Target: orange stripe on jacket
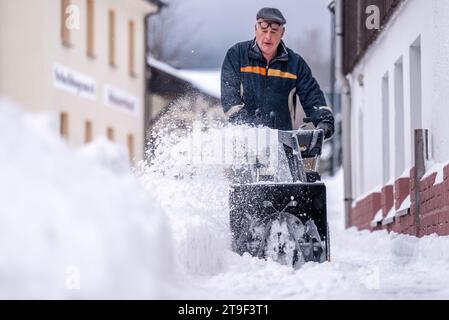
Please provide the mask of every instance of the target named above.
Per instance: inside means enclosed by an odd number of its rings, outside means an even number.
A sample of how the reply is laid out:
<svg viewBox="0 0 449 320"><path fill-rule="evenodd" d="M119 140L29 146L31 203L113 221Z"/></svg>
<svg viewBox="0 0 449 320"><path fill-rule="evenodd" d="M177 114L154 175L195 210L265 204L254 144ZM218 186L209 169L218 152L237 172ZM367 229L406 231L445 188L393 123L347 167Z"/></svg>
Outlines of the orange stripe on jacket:
<svg viewBox="0 0 449 320"><path fill-rule="evenodd" d="M297 76L291 73L285 72L280 71L282 70L273 69L269 69L268 72L268 76L274 76L283 78L287 78L296 80ZM266 69L262 67L254 66L249 66L245 67L241 67L240 71L242 72L259 74L265 76L266 74Z"/></svg>
<svg viewBox="0 0 449 320"><path fill-rule="evenodd" d="M265 76L266 74L266 69L262 67L254 66L249 66L245 67L241 67L240 71L243 72L249 73L253 73L263 75Z"/></svg>
<svg viewBox="0 0 449 320"><path fill-rule="evenodd" d="M273 69L269 69L268 72L268 76L274 76L283 78L287 78L296 80L297 78L298 77L294 74L286 72L282 72L281 70Z"/></svg>

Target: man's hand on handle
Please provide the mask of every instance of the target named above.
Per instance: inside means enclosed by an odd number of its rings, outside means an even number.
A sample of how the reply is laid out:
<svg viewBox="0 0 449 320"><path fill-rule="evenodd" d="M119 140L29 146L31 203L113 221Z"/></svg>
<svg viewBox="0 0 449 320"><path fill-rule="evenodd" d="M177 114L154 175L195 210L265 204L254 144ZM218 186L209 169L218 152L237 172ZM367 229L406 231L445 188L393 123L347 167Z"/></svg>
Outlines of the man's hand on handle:
<svg viewBox="0 0 449 320"><path fill-rule="evenodd" d="M321 121L323 122L319 122L316 126L316 129L323 130L325 139L329 139L333 134L334 132L334 128L333 124L327 122ZM310 117L306 117L303 119L304 123L308 123L313 122L311 118Z"/></svg>
<svg viewBox="0 0 449 320"><path fill-rule="evenodd" d="M328 139L333 135L334 131L334 127L332 124L324 122L320 122L317 126L316 128L324 131L324 135L325 139Z"/></svg>

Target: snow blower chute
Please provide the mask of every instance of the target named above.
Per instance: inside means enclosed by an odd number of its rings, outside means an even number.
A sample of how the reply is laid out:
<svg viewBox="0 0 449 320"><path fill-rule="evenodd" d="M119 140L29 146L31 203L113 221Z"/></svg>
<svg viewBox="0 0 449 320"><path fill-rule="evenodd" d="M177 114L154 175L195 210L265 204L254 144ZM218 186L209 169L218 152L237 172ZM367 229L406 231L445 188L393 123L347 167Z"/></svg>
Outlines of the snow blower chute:
<svg viewBox="0 0 449 320"><path fill-rule="evenodd" d="M240 254L248 253L259 258L271 259L285 265L290 265L296 268L309 261L322 262L330 260L329 234L327 221L326 202L326 188L319 175L318 170L324 137L322 130L305 130L301 128L295 131L285 131L269 129L271 138L270 145L276 144L277 154L274 169L272 163L261 161L262 155L266 157L269 148L258 150L255 162L234 173L236 178L231 186L230 195L230 223L232 235L232 247L234 251ZM281 177L282 168L285 176Z"/></svg>

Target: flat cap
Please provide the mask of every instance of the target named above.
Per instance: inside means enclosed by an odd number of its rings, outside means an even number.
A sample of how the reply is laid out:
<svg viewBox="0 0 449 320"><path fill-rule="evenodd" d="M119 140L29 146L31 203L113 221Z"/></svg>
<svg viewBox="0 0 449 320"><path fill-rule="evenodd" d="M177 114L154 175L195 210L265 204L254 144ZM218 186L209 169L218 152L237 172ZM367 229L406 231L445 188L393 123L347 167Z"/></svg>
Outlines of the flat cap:
<svg viewBox="0 0 449 320"><path fill-rule="evenodd" d="M286 21L279 9L273 8L265 7L261 9L257 12L256 19L262 19L279 23L280 24L286 24Z"/></svg>

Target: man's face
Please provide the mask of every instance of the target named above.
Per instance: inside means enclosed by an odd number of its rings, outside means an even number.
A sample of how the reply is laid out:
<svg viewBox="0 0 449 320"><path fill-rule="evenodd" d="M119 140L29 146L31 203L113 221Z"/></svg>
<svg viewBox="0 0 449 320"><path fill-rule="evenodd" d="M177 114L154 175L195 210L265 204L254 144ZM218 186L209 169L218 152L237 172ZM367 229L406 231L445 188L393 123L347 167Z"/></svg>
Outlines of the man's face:
<svg viewBox="0 0 449 320"><path fill-rule="evenodd" d="M283 26L275 22L258 19L255 28L256 37L256 41L263 54L271 57L275 56L278 46L282 39L285 30Z"/></svg>

